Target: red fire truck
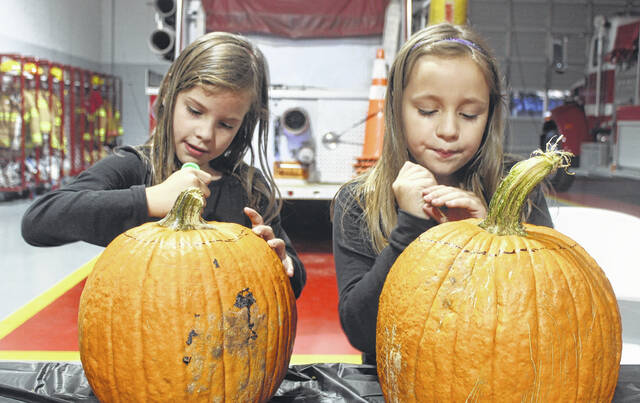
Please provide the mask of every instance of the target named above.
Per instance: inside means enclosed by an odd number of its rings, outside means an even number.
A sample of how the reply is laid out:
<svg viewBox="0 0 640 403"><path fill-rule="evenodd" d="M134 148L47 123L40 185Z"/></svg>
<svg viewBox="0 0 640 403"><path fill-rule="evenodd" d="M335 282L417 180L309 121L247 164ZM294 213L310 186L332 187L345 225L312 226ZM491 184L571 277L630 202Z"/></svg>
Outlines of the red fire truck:
<svg viewBox="0 0 640 403"><path fill-rule="evenodd" d="M639 46L640 15L636 16L617 16L609 17L597 16L594 20L594 33L591 39L584 80L574 87L572 100L550 111L550 115L544 125L541 143L555 129L566 137L563 147L575 155L572 165L582 168L587 162L587 155L583 155L581 165L581 153L586 149L598 148L606 151L601 153L603 158L598 163L609 167L611 171L623 168L640 169L640 67L638 50Z"/></svg>

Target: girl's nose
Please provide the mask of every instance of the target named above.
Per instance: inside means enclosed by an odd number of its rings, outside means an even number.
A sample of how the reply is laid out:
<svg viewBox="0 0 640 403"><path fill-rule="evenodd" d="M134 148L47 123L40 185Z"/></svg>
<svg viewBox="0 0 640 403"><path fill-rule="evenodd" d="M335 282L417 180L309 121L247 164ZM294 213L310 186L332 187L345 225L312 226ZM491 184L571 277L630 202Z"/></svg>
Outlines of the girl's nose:
<svg viewBox="0 0 640 403"><path fill-rule="evenodd" d="M458 137L459 131L455 113L444 113L441 118L436 129L436 135L448 141L454 140Z"/></svg>
<svg viewBox="0 0 640 403"><path fill-rule="evenodd" d="M196 136L204 142L210 141L214 136L214 130L215 126L214 122L203 122L202 124L197 127L195 132Z"/></svg>

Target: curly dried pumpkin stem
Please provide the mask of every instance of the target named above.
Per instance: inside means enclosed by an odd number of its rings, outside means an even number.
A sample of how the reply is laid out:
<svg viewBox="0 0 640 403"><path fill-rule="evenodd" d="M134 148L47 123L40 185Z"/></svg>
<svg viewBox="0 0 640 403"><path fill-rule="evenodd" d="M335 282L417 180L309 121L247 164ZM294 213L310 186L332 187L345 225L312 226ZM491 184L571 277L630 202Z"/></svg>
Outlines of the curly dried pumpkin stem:
<svg viewBox="0 0 640 403"><path fill-rule="evenodd" d="M550 141L546 146L546 151L536 150L530 158L519 162L512 167L508 174L500 183L490 202L488 216L478 225L486 230L497 235L526 235L522 220L522 209L529 194L545 177L557 168L567 168L570 164L569 158L574 154L557 149L557 145L563 136L559 136L555 141Z"/></svg>
<svg viewBox="0 0 640 403"><path fill-rule="evenodd" d="M177 231L184 231L188 230L214 228L204 220L201 216L205 200L202 192L197 187L190 187L181 192L169 213L164 218L157 222L158 225Z"/></svg>

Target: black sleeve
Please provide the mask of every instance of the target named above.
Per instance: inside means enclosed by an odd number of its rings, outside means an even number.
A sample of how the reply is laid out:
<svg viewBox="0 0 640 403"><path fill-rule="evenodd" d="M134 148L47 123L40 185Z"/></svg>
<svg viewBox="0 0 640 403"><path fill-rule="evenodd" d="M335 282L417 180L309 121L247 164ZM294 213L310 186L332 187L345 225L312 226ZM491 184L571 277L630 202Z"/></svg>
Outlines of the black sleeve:
<svg viewBox="0 0 640 403"><path fill-rule="evenodd" d="M531 208L528 216L525 222L536 225L545 226L552 228L554 227L550 214L542 186L536 186L529 196L531 204Z"/></svg>
<svg viewBox="0 0 640 403"><path fill-rule="evenodd" d="M280 218L278 215L270 224L274 232L275 238L281 238L285 242L286 252L292 261L294 269L294 275L289 279L295 296L297 298L299 297L306 283L306 271L290 239L282 227L280 222Z"/></svg>
<svg viewBox="0 0 640 403"><path fill-rule="evenodd" d="M145 177L146 170L140 157L133 151L124 149L106 157L78 175L68 184L59 189L47 193L33 201L22 217L22 235L26 242L35 246L55 246L77 241L82 241L101 246L105 246L118 235L149 220L145 189Z"/></svg>
<svg viewBox="0 0 640 403"><path fill-rule="evenodd" d="M268 223L271 227L276 238L282 239L285 243L286 254L291 258L294 269L294 275L289 279L295 296L297 298L299 297L306 283L306 271L303 264L298 255L290 239L281 224L281 219L279 214ZM262 181L266 186L266 180L262 174L256 168L255 173L255 180ZM263 215L267 200L263 198L261 203L260 214Z"/></svg>
<svg viewBox="0 0 640 403"><path fill-rule="evenodd" d="M374 252L363 222L361 218L362 211L356 203L350 202L351 194L349 188L345 187L339 193L334 204L333 223L333 249L339 296L339 314L342 327L350 342L354 347L368 354L375 354L375 338L379 296L390 268L403 250L422 233L436 224L434 220L415 217L401 210L398 213L398 223L389 236L389 245L378 254Z"/></svg>

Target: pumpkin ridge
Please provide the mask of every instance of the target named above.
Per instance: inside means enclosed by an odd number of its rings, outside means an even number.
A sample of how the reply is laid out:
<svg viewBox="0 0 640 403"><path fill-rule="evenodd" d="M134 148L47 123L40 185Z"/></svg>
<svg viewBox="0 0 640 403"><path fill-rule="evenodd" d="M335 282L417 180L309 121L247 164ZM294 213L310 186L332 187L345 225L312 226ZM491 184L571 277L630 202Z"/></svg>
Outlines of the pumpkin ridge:
<svg viewBox="0 0 640 403"><path fill-rule="evenodd" d="M113 298L110 294L109 299L110 300L109 307L109 314L108 319L109 327L108 350L109 361L108 365L109 369L109 389L112 397L118 402L120 399L116 390L116 384L117 382L115 374L115 350L113 346L113 330L114 332L112 319L113 315Z"/></svg>
<svg viewBox="0 0 640 403"><path fill-rule="evenodd" d="M438 291L434 295L431 305L427 311L424 323L421 329L421 333L413 357L422 357L423 341L425 337L425 330L431 317L432 312L440 294L443 285L449 276L460 254L456 254L446 272L441 276L441 280L437 286ZM418 376L419 360L417 360L414 366L414 371L413 382L414 384ZM471 243L477 234L481 233L483 231L478 231L469 237L465 243L465 246ZM443 237L456 237L458 233L454 228ZM447 247L458 246L451 242L444 242L439 245ZM453 350L455 354L455 345L457 338L457 328L454 337ZM418 401L417 391L414 385L413 391L415 400ZM454 395L453 392L450 388L450 396ZM456 322L460 314L456 313ZM430 251L435 247L432 247L428 249ZM457 249L462 249L462 247L457 247ZM435 245L437 243L431 243Z"/></svg>
<svg viewBox="0 0 640 403"><path fill-rule="evenodd" d="M252 291L256 297L256 305L259 300L261 304L260 307L264 314L270 316L270 305L262 286L262 282L258 282L253 285ZM243 266L247 271L242 270L242 276L247 282L247 277L252 278L256 276L254 268L263 262L259 256L253 254L247 257L247 261ZM260 384L256 394L256 400L262 401L264 392L271 389L271 385L270 381L273 377L266 377ZM265 327L266 334L261 332L255 342L269 346L269 325ZM251 362L255 360L258 364L261 362L259 357L254 357L253 354L248 354L249 375L251 372ZM268 374L266 367L268 361L267 358L268 349L264 347L264 355L263 355L265 370ZM249 238L253 242L264 242L261 238L257 236ZM276 285L273 292L278 293L279 289ZM251 375L247 377L251 380ZM261 258L264 259L266 255Z"/></svg>
<svg viewBox="0 0 640 403"><path fill-rule="evenodd" d="M211 299L209 296L211 295L210 280L206 274L210 274L212 265L208 265L209 270L198 270L199 277L200 279L199 284L202 290L202 294L205 295L203 312L209 313L212 312ZM211 380L214 372L212 366L213 366L212 353L211 351L204 350L203 365L201 371L200 378L204 378L208 372L209 385L212 384ZM207 322L200 330L200 334L195 333L194 337L209 337L209 332L210 326ZM212 402L213 387L206 388L207 396L207 401ZM196 312L190 312L189 316L193 315L194 319L199 319L203 315ZM211 251L205 248L204 253L209 259L209 261L214 261L215 258L211 260ZM194 321L193 329L188 336L189 341L197 325L197 321ZM202 238L204 238L204 234L202 231L198 231L198 235ZM207 368L205 364L209 363ZM203 389L200 387L199 392ZM186 344L190 344L187 340ZM200 393L198 397L202 397ZM185 383L188 387L188 383Z"/></svg>
<svg viewBox="0 0 640 403"><path fill-rule="evenodd" d="M590 273L591 265L583 259L579 259L577 255L571 254L569 256L571 260L575 262L574 264L578 264L581 270L578 271L583 278L584 284L587 284L587 290L592 298L596 299L601 303L601 297L600 293L595 292L594 282L596 281ZM605 346L603 334L604 334L601 324L594 319L596 319L597 309L595 311L592 303L591 309L592 311L592 320L589 329L589 337L596 339L600 339L601 343L601 349ZM593 370L597 370L598 367L602 372L602 367L594 358L593 363ZM594 325L598 324L597 329L599 332L600 337L594 337ZM600 382L600 388L590 390L599 394L602 385ZM608 317L609 312L603 311L604 314ZM586 266L583 270L582 264ZM591 395L588 399L591 400Z"/></svg>
<svg viewBox="0 0 640 403"><path fill-rule="evenodd" d="M523 241L527 244L530 251L529 256L530 263L533 270L539 265L542 265L541 274L545 276L546 283L552 284L551 289L560 291L561 292L567 288L559 285L555 278L554 266L547 266L544 259L536 260L540 255L540 253L534 253L543 250L533 246L532 243L539 243L537 239L523 238ZM543 314L538 316L549 322L551 331L551 340L562 340L563 336L558 331L558 321L553 314L557 311L551 312L539 303L538 308ZM551 341L551 367L550 376L553 378L558 370L560 375L560 384L562 384L562 368L556 370L555 366L554 353L562 355L564 349L562 343L557 347L561 348L559 352L555 352L555 345ZM547 396L545 401L565 401L556 396ZM546 323L543 329L547 329Z"/></svg>
<svg viewBox="0 0 640 403"><path fill-rule="evenodd" d="M532 259L533 254L538 252L541 249L532 249L529 240L525 237L517 237L517 241L522 243L526 246L520 249L523 253L530 252L525 254L528 258L529 264L533 279L533 285L535 300L535 316L536 332L537 336L535 340L539 340L541 334L544 336L547 330L545 325L543 325L545 312L542 312L544 307L544 303L538 303L539 299L538 292L540 288L538 283L541 282L541 276L545 277L546 269L539 272L533 264ZM535 369L535 376L532 391L532 396L537 401L542 400L541 391L544 375L543 369L544 351L541 351L539 344L536 344L536 356L531 358ZM549 401L547 398L541 401ZM559 247L557 250L563 249ZM544 289L549 287L541 287Z"/></svg>
<svg viewBox="0 0 640 403"><path fill-rule="evenodd" d="M256 282L253 286L253 292L256 296L256 306L258 301L261 303L260 308L264 315L270 316L270 304L263 287L262 282ZM258 255L252 254L245 267L248 269L246 273L243 269L243 277L248 277L252 278L256 277L254 259L258 265L263 263L264 257L261 259ZM268 322L265 328L266 334L262 332L256 341L266 347L261 349L264 350L263 361L266 370L269 339L269 329ZM260 383L259 388L256 392L256 399L263 400L264 391L272 389L270 381L273 377L265 377ZM260 358L253 355L254 354L249 354L249 374L251 374L251 361L256 361L259 366L261 362ZM262 238L258 237L258 239L252 237L253 242L263 242ZM274 289L277 294L279 287L275 286ZM251 380L251 375L247 377Z"/></svg>
<svg viewBox="0 0 640 403"><path fill-rule="evenodd" d="M581 328L581 317L580 312L577 308L576 303L577 297L576 290L571 286L574 284L587 285L586 289L592 297L594 294L592 285L588 278L589 276L585 274L580 263L583 262L576 262L576 257L574 253L558 254L553 254L554 262L566 279L566 275L563 269L568 261L572 261L573 265L579 268L576 272L580 274L580 282L574 281L567 281L569 291L571 295L571 300L573 304L575 313L576 333L576 342L575 346L576 354L576 362L575 391L574 400L578 401L579 395L582 390L580 379L584 374L580 373L585 370L580 371L581 366L580 364L582 356L582 335L580 334Z"/></svg>
<svg viewBox="0 0 640 403"><path fill-rule="evenodd" d="M204 290L207 296L206 313L210 316L214 311L222 319L223 306L221 297L219 292L215 292L215 288L219 287L219 282L216 274L215 265L209 265L209 269L202 273L203 278L207 278L206 284L209 286ZM213 365L221 365L223 368L218 372L222 373L222 384L224 385L226 381L225 376L224 361L220 359L217 363L213 362L214 356L214 350L210 350L205 352L211 361L208 375L209 381L209 385L214 385L213 380L216 374L216 367ZM208 400L210 402L214 401L214 387L209 387ZM206 338L212 331L213 326L208 319L206 325ZM215 262L216 258L209 249L206 253L210 261ZM217 338L222 339L222 342L218 346L224 346L224 333L220 334L216 334ZM214 294L217 304L213 305L212 298L208 297ZM216 287L212 287L215 282Z"/></svg>
<svg viewBox="0 0 640 403"><path fill-rule="evenodd" d="M493 274L491 277L493 283L495 312L495 319L493 322L493 335L491 343L491 384L490 388L492 396L495 398L496 384L498 381L493 374L497 373L496 366L502 364L497 362L496 361L496 351L498 347L498 324L503 321L506 314L504 310L505 303L500 303L501 299L499 293L498 284L496 280L497 274L496 263L497 265L497 259L492 259L490 267L488 270ZM484 258L491 257L495 257L506 254L498 253L492 254L487 252L494 249L501 251L504 249L502 245L506 240L505 238L492 236L488 240L488 246L485 248L487 253Z"/></svg>
<svg viewBox="0 0 640 403"><path fill-rule="evenodd" d="M253 284L250 285L246 275L245 268L252 265L244 259L240 259L235 253L232 256L235 262L234 266L243 268L237 271L243 283L246 287L239 291L237 295L239 295L246 290L249 293L254 296L255 301L251 306L246 306L247 312L247 326L250 325L251 315L251 308L257 306L259 298L259 296L256 290L253 286ZM252 365L252 354L250 345L247 342L246 349L246 357L242 357L242 359L246 364L247 373L246 378L251 381ZM238 401L237 399L242 391L234 389L235 395L231 395L233 401ZM257 337L254 341L260 343L263 335L257 336L255 331L251 329ZM246 383L243 389L247 390L253 386L249 383ZM237 296L236 297L236 304L233 305L237 307ZM238 308L241 310L245 308ZM239 261L242 264L238 264Z"/></svg>
<svg viewBox="0 0 640 403"><path fill-rule="evenodd" d="M575 326L574 343L574 347L576 354L575 367L576 365L575 374L575 386L573 400L577 401L580 390L580 357L579 353L580 339L580 313L576 304L576 294L571 285L572 283L563 269L565 265L559 264L560 260L555 254L551 254L554 262L563 276L567 285L567 289L571 296L571 300L574 311L575 318L574 320ZM563 255L562 264L566 260Z"/></svg>
<svg viewBox="0 0 640 403"><path fill-rule="evenodd" d="M267 301L265 301L266 305L265 310L271 316L272 311L275 311L278 318L282 318L281 306L284 299L281 290L273 276L273 272L269 272L269 280L275 290L276 302L275 307ZM282 336L289 334L289 329L283 330L282 326L278 326L276 336L277 347L275 350L275 358L272 362L279 362L280 359L279 354L282 347ZM269 397L264 394L264 389L269 391L274 387L273 383L280 378L280 372L273 375L275 376L268 377L263 384L260 396L264 396ZM268 349L264 349L264 360L265 364L271 361L268 358L269 353ZM274 337L268 326L266 336L267 340ZM277 368L270 368L264 370L271 372Z"/></svg>
<svg viewBox="0 0 640 403"><path fill-rule="evenodd" d="M535 318L535 339L537 342L535 346L535 357L533 351L533 347L531 333L529 339L530 350L532 355L531 359L534 371L534 378L531 390L531 400L540 401L540 389L542 385L543 370L542 367L542 358L543 352L540 347L539 343L540 335L544 333L540 330L544 327L541 324L541 303L539 303L539 297L538 293L540 288L539 284L541 280L540 275L534 267L530 265L529 267L533 280L532 284L535 310L533 311ZM517 237L513 239L518 243L522 243L526 246L517 249L519 252L523 253L530 251L526 237ZM529 262L531 259L530 254L528 254Z"/></svg>
<svg viewBox="0 0 640 403"><path fill-rule="evenodd" d="M596 265L594 268L594 263L580 255L573 253L571 255L572 260L581 263L581 274L586 278L589 292L593 299L597 299L600 306L610 306L605 294L602 290L604 289L603 283L604 279L594 274L601 269ZM594 368L599 369L601 376L605 369L604 365L599 365L603 355L602 352L605 348L609 352L607 334L618 334L618 329L609 325L612 323L618 323L612 320L612 311L605 309L600 312L593 312L593 320L591 326L591 331L597 322L600 336L601 348L597 351L601 353L594 360ZM607 386L599 379L600 388L591 391L597 392L597 397L602 398L605 390L611 389L609 393L611 397L615 388L615 384ZM596 315L600 320L596 321Z"/></svg>
<svg viewBox="0 0 640 403"><path fill-rule="evenodd" d="M467 276L467 280L464 287L461 291L461 295L467 295L467 289L471 286L476 264L482 255L475 254L473 263L469 262L471 269ZM482 394L481 389L484 380L478 379L467 396L466 401L478 401ZM488 240L491 241L491 238L486 237L483 231L479 231L472 236L467 244L468 245L472 243L476 244L480 243L481 244ZM460 329L457 325L453 346L453 356L454 362L457 362L458 353L457 352L459 333L460 335ZM450 386L450 401L455 401L455 397L453 387L453 383ZM467 322L471 319L466 316L463 316L463 323ZM493 359L492 361L492 372L493 370ZM454 371L454 376L458 376L455 373ZM494 333L496 328L494 325ZM461 316L459 313L458 318Z"/></svg>
<svg viewBox="0 0 640 403"><path fill-rule="evenodd" d="M144 294L139 298L141 299L140 306L140 332L138 340L144 340L144 329L146 304L144 300ZM153 249L150 253L150 259L147 260L142 278L143 280L141 290L145 290L148 277L149 268L159 244L156 243L153 247ZM144 388L143 401L146 401L150 395L149 386L149 382L144 382L145 386ZM146 360L142 360L142 379L147 379L147 373L149 372L146 367ZM141 357L146 357L145 350L146 343L137 343L141 348Z"/></svg>
<svg viewBox="0 0 640 403"><path fill-rule="evenodd" d="M218 345L223 351L225 332L220 329L213 327L211 320L211 315L217 315L220 319L222 326L224 326L224 307L221 294L215 290L221 290L220 282L215 269L216 263L208 266L207 270L200 270L201 283L204 285L203 292L206 296L205 315L194 312L192 314L203 318L204 322L202 338L211 337L214 333L220 341ZM217 373L221 373L221 385L226 386L226 375L224 357L214 362L214 358L215 350L205 350L207 360L211 361L208 370L209 385L215 385L212 380ZM205 247L204 252L210 262L217 262L217 257L212 255L212 251ZM207 244L204 231L198 230L197 234L202 238L201 246ZM215 297L217 301L217 313L211 306L211 296ZM215 388L210 387L208 393L209 397L207 401L214 401L212 397ZM223 400L226 396L226 388L222 386ZM218 365L222 366L220 370L216 371ZM215 283L215 287L210 286ZM204 371L202 375L206 375Z"/></svg>

